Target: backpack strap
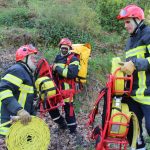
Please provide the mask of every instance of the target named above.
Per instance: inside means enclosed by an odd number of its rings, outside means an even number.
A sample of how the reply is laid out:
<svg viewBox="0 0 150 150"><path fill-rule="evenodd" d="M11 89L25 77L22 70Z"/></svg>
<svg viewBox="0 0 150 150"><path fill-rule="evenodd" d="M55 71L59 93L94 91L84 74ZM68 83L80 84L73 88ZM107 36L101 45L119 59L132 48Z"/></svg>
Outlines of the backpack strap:
<svg viewBox="0 0 150 150"><path fill-rule="evenodd" d="M74 54L72 52L67 58L66 66L70 64L72 57L73 59Z"/></svg>
<svg viewBox="0 0 150 150"><path fill-rule="evenodd" d="M76 79L77 78L77 80L75 79L74 81L76 82L77 81L79 83L77 87L76 91L79 91L84 88L83 87L81 80L83 79L84 81L86 78L81 77L77 75ZM71 60L73 57L74 56L76 55L73 53L72 53L67 57L67 61L66 66L70 64Z"/></svg>
<svg viewBox="0 0 150 150"><path fill-rule="evenodd" d="M41 70L42 66L44 63L43 59L41 63L40 61L40 65L36 68L34 75L36 80L38 78L40 70Z"/></svg>

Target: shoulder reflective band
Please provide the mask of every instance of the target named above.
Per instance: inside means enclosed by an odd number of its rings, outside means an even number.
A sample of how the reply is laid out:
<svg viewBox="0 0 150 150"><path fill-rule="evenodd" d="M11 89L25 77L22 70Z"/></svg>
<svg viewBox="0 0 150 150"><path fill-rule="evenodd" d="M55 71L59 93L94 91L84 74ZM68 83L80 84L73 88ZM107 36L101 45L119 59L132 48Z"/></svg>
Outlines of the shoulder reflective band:
<svg viewBox="0 0 150 150"><path fill-rule="evenodd" d="M146 53L146 46L139 46L136 48L131 49L126 52L126 58L132 57L140 54Z"/></svg>
<svg viewBox="0 0 150 150"><path fill-rule="evenodd" d="M9 97L13 97L13 94L11 90L3 90L5 91L1 91L0 94L0 101L4 100L4 99Z"/></svg>
<svg viewBox="0 0 150 150"><path fill-rule="evenodd" d="M15 76L10 74L6 74L2 79L3 80L5 80L19 87L20 85L23 81L19 78Z"/></svg>

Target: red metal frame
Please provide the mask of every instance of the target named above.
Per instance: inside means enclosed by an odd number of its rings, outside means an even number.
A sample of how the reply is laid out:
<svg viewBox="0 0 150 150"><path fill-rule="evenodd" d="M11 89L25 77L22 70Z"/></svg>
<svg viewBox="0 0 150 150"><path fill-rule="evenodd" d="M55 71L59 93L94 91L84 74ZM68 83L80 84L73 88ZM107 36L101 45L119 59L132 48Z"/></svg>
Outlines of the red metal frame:
<svg viewBox="0 0 150 150"><path fill-rule="evenodd" d="M46 108L44 108L43 104L43 100L40 100L40 111L41 115L46 113L46 112L57 108L64 105L64 103L62 95L60 91L56 85L54 81L54 84L56 88L56 94L51 96L46 99ZM47 59L41 59L39 62L37 67L40 68L39 71L39 77L47 76L51 78L52 79L53 79L52 70L52 66L50 66L46 60Z"/></svg>
<svg viewBox="0 0 150 150"><path fill-rule="evenodd" d="M120 124L123 126L129 126L129 120L128 116L125 115L127 114L119 113L118 113L114 115L111 117L111 113L112 97L115 96L115 93L124 93L128 95L131 93L132 88L133 78L132 76L124 77L117 77L116 75L119 70L120 72L120 68L117 68L113 75L111 73L108 77L108 80L106 84L107 93L104 91L100 92L96 101L94 107L93 111L91 112L89 116L89 120L88 125L92 124L94 122L95 116L98 112L96 112L95 107L98 107L98 105L100 101L105 94L107 94L107 108L106 112L104 128L100 127L101 130L99 134L100 138L100 140L97 144L96 146L96 150L127 150L127 147L128 143L127 139L128 127L126 130L123 134L114 134L110 133L110 129L113 124ZM118 80L130 81L130 85L129 89L123 91L121 90L116 90L115 87L115 81ZM124 123L112 122L113 117L117 116L115 115L122 115L127 119L127 123ZM118 146L114 148L112 145L112 144Z"/></svg>
<svg viewBox="0 0 150 150"><path fill-rule="evenodd" d="M70 100L74 97L72 96L78 92L75 90L75 83L74 79L69 79L71 80L67 79L65 79L59 80L58 78L58 86L60 87L58 87L60 91L62 96L64 99L69 98L70 98ZM70 84L68 85L72 88L68 89L62 89L62 84L64 84L65 83Z"/></svg>
<svg viewBox="0 0 150 150"><path fill-rule="evenodd" d="M130 120L126 114L122 113L116 113L112 116L111 117L109 121L108 134L108 135L112 137L118 137L123 138L121 137L126 137L129 129L128 126L129 128L129 124ZM117 125L126 126L127 127L125 132L121 134L112 133L110 132L111 130L112 125ZM119 116L119 115L124 117L125 119L126 117L126 123L124 123L114 122L113 119L114 117Z"/></svg>
<svg viewBox="0 0 150 150"><path fill-rule="evenodd" d="M114 95L116 93L123 93L129 95L131 93L133 81L133 76L119 77L116 76L117 72L120 71L121 68L117 68L112 76L112 95ZM117 80L121 80L128 81L126 80L130 81L130 85L129 90L123 90L125 91L120 90L116 90L115 87L115 81Z"/></svg>
<svg viewBox="0 0 150 150"><path fill-rule="evenodd" d="M64 99L68 98L70 99L70 103L73 98L74 94L78 93L82 90L76 90L75 84L76 84L74 79L69 79L71 80L67 79L59 80L60 79L56 77L55 79L59 81L55 81L58 83L58 85L55 84L55 82L54 83L56 88L56 94L46 98L46 108L44 108L44 101L42 100L41 99L39 103L41 116L47 112L51 110L55 109L61 106L64 106ZM47 76L51 78L53 81L53 76L52 72L53 72L52 70L53 66L49 65L49 64L46 59L41 59L38 63L37 69L38 67L39 69L39 73L38 71L39 77ZM68 83L70 85L71 89L64 90L61 86L64 82Z"/></svg>

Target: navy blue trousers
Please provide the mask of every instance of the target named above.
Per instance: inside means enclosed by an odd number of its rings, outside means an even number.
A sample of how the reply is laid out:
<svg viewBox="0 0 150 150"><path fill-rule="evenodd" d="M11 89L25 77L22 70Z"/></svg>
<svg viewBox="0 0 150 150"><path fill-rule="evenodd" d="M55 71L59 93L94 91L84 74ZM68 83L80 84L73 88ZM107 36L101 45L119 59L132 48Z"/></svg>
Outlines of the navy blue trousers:
<svg viewBox="0 0 150 150"><path fill-rule="evenodd" d="M71 133L75 132L77 126L75 114L74 109L72 110L72 114L70 117L70 110L71 112L70 108L71 104L73 107L73 103L71 102L72 103L68 103L66 102L64 106L65 116L65 120L67 123L67 125ZM64 119L61 115L59 111L59 109L55 109L49 112L49 113L52 119L56 121L54 122L60 125L62 125L64 123ZM55 119L58 118L57 120Z"/></svg>
<svg viewBox="0 0 150 150"><path fill-rule="evenodd" d="M143 133L142 121L144 117L145 119L145 126L148 134L150 137L150 105L147 105L139 103L135 101L130 97L124 97L122 102L124 102L128 104L129 108L129 110L135 113L138 119L140 128L140 135L139 139L137 143L137 148L141 148L145 147L145 144L142 133ZM131 121L129 129L129 130L127 138L128 137L129 144L131 145L132 141L133 133L133 122Z"/></svg>

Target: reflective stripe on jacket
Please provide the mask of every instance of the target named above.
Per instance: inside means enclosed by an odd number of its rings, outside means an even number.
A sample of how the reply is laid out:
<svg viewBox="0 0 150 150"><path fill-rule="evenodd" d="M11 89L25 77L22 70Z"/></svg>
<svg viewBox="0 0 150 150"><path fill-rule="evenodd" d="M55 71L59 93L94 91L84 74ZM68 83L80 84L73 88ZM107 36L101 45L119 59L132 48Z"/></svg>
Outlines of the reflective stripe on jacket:
<svg viewBox="0 0 150 150"><path fill-rule="evenodd" d="M131 36L128 41L126 47L126 59L127 61L132 60L136 68L136 69L133 74L133 88L132 93L131 95L133 99L141 103L150 105L150 27L147 26L143 24L134 35Z"/></svg>
<svg viewBox="0 0 150 150"><path fill-rule="evenodd" d="M57 66L56 67L56 71L61 78L66 78L71 79L76 78L78 74L79 68L80 64L79 66L79 61L77 57L75 56L73 56L71 60L69 65L66 65L67 61L67 59L69 55L67 56L65 56L57 55L54 62Z"/></svg>
<svg viewBox="0 0 150 150"><path fill-rule="evenodd" d="M13 116L17 114L17 111L23 108L31 114L34 114L33 104L34 94L34 83L32 75L29 72L26 66L20 63L18 63L14 65L7 70L1 79L0 86L0 106L1 123L4 123L10 120L10 116ZM8 133L8 127L4 127L0 129L0 134L5 135Z"/></svg>

